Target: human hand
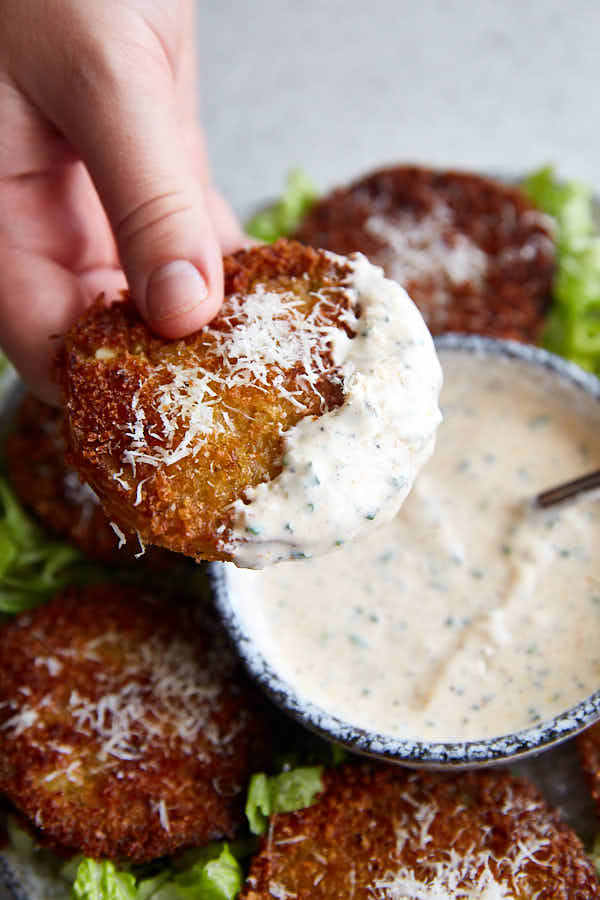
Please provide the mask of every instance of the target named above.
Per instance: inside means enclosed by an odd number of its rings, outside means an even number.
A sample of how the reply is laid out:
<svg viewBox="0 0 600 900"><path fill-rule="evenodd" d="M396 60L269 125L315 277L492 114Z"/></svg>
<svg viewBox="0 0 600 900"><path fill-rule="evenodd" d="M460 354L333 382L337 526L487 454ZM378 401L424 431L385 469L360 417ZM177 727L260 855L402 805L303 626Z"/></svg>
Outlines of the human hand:
<svg viewBox="0 0 600 900"><path fill-rule="evenodd" d="M182 337L207 323L220 307L223 295L222 254L242 245L245 239L229 207L211 185L201 132L196 119L193 0L21 0L3 5L0 39L0 336L3 347L32 389L42 398L56 403L57 392L49 377L49 364L61 337L83 310L103 291L111 299L128 285L138 308L155 332L166 337Z"/></svg>

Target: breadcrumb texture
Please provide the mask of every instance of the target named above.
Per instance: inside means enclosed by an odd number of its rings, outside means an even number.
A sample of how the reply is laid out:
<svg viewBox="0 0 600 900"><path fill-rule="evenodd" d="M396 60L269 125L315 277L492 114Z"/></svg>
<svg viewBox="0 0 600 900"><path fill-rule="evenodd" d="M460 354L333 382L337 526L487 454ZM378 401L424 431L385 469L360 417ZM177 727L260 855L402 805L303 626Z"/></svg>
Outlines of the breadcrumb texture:
<svg viewBox="0 0 600 900"><path fill-rule="evenodd" d="M297 243L280 241L270 247L253 248L224 258L226 300L220 313L206 328L183 340L169 341L153 336L129 300L108 306L98 301L69 333L56 365L65 403L69 460L100 497L107 514L125 533L137 533L142 543L153 543L197 558L226 560L233 557L228 543L233 517L232 505L249 488L274 478L281 471L282 433L306 416L317 416L342 404L342 380L332 361L327 335L334 328L349 330L344 321L352 304L344 283L350 271L345 263ZM290 359L289 347L307 327L312 328L309 355Z"/></svg>
<svg viewBox="0 0 600 900"><path fill-rule="evenodd" d="M77 471L65 460L66 448L62 425L63 417L62 412L27 393L21 402L13 429L6 439L4 447L6 465L12 486L23 504L31 510L50 531L67 538L91 558L120 565L132 563L140 548L135 540L119 550L119 539L109 522L96 495L79 477ZM169 561L169 554L155 549L144 556L144 562L162 569Z"/></svg>
<svg viewBox="0 0 600 900"><path fill-rule="evenodd" d="M435 171L411 165L379 170L325 196L309 212L294 236L302 242L344 254L359 250L405 288L422 313L433 335L449 331L470 332L534 343L541 335L549 302L554 266L553 224L549 217L536 210L518 188L470 173Z"/></svg>
<svg viewBox="0 0 600 900"><path fill-rule="evenodd" d="M261 850L253 860L242 896L243 900L345 898L377 900L442 900L592 900L600 895L595 873L578 838L530 785L502 772L468 773L450 776L405 770L398 767L349 764L325 775L325 791L314 806L297 812L273 816Z"/></svg>
<svg viewBox="0 0 600 900"><path fill-rule="evenodd" d="M269 726L266 709L245 680L226 641L208 613L183 601L176 604L127 588L106 585L81 590L73 588L32 613L23 613L0 631L0 789L33 826L44 844L78 850L92 857L146 861L234 833L243 822L243 793L249 774L266 764Z"/></svg>

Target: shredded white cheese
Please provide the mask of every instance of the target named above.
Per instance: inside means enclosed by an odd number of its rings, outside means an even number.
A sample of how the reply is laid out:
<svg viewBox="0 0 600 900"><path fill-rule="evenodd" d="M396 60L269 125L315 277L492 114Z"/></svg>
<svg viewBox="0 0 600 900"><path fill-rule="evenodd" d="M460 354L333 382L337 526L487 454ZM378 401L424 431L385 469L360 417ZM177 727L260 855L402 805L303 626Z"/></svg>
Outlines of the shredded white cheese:
<svg viewBox="0 0 600 900"><path fill-rule="evenodd" d="M13 737L17 737L30 728L37 722L39 714L37 710L27 705L25 705L14 715L0 725L0 729L10 731Z"/></svg>
<svg viewBox="0 0 600 900"><path fill-rule="evenodd" d="M118 549L120 549L126 544L127 540L125 535L116 523L110 520L110 526L117 536L119 541L118 545Z"/></svg>
<svg viewBox="0 0 600 900"><path fill-rule="evenodd" d="M139 655L120 676L121 684L115 690L107 691L97 699L81 696L75 689L70 695L69 709L78 730L99 740L101 745L99 757L102 761L110 757L122 760L140 760L151 747L155 738L172 743L177 740L182 743L185 752L191 752L191 746L202 729L209 741L216 744L220 736L209 728L207 704L213 705L217 702L220 691L219 685L208 681L197 660L193 648L184 641L173 641L167 645L159 639L153 638L139 648Z"/></svg>
<svg viewBox="0 0 600 900"><path fill-rule="evenodd" d="M467 235L453 231L454 223L453 212L447 204L439 202L423 217L417 218L411 210L393 216L372 215L366 222L366 231L383 242L385 246L386 267L392 278L405 285L412 281L427 280L433 282L435 302L443 306L450 300L452 288L466 282L481 285L488 269L488 259L486 253Z"/></svg>
<svg viewBox="0 0 600 900"><path fill-rule="evenodd" d="M166 805L165 801L162 797L156 807L158 814L160 823L162 828L168 833L171 831L170 822Z"/></svg>
<svg viewBox="0 0 600 900"><path fill-rule="evenodd" d="M271 896L275 898L275 900L292 900L298 896L295 892L291 892L286 889L285 886L277 882L271 882L269 886L269 892Z"/></svg>
<svg viewBox="0 0 600 900"><path fill-rule="evenodd" d="M220 703L221 685L218 677L198 659L195 647L181 639L166 641L157 635L129 652L119 645L119 654L124 655L117 674L112 673L102 665L102 644L119 642L123 638L112 631L103 636L91 640L78 651L83 659L99 662L98 670L94 675L98 689L87 695L76 689L71 690L68 702L68 711L76 731L99 744L97 757L101 765L143 759L157 742L172 747L176 744L187 754L194 752L194 743L201 732L204 740L216 747L226 748L235 736L235 731L223 735L212 718ZM12 739L39 724L41 708L54 705L54 696L50 693L41 700L36 708L13 701L4 704L17 711L0 726ZM80 762L75 760L67 767L48 774L45 779L50 781L61 774L74 781Z"/></svg>
<svg viewBox="0 0 600 900"><path fill-rule="evenodd" d="M326 314L328 308L339 306L340 295L346 296L348 290L343 285L314 292L311 296L317 301L308 316L302 310L303 301L294 295L267 290L259 284L253 292L244 296L235 293L226 299L220 319L230 326L227 330L212 329L213 342L206 353L222 360L218 373L207 369L200 360L196 364L187 357L185 366L168 362L154 370L152 381L157 384L141 383L132 401L133 418L124 430L131 443L123 454L123 460L135 473L137 465L170 466L200 451L208 437L231 430L232 423L227 411L241 412L219 402L218 387L250 386L259 390L273 390L300 410L307 409L298 392L285 387L285 379L293 370L300 384L319 395L318 380L329 370L323 358L328 349L334 354L338 346L350 340L344 329L330 324ZM151 430L142 403L142 394L146 403L150 402L160 417L160 431ZM356 324L356 318L349 311L341 318L350 328ZM141 499L138 486L136 506Z"/></svg>
<svg viewBox="0 0 600 900"><path fill-rule="evenodd" d="M60 673L62 669L62 663L55 657L36 657L34 662L35 666L46 666L49 674L53 677Z"/></svg>
<svg viewBox="0 0 600 900"><path fill-rule="evenodd" d="M427 846L432 840L430 829L437 816L453 816L447 812L441 813L438 807L421 804L412 815L405 814L396 826L398 866L392 866L382 878L377 879L370 890L374 900L517 900L527 892L527 876L525 865L532 861L543 867L547 864L536 858L536 854L548 844L545 825L532 822L530 836L527 841L517 840L502 858L495 858L491 850L471 848L460 852L454 847L443 848L435 847L429 852ZM409 856L415 856L415 865L408 866L401 861L407 850Z"/></svg>

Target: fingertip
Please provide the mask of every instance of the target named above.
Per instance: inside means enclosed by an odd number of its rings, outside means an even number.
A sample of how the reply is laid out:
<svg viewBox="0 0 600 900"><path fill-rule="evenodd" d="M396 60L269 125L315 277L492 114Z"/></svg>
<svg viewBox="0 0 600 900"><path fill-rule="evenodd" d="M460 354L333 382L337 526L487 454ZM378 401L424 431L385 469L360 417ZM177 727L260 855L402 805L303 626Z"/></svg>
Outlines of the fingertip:
<svg viewBox="0 0 600 900"><path fill-rule="evenodd" d="M149 327L159 336L171 340L185 337L196 332L210 321L218 311L220 304L206 305L200 309L196 308L188 312L185 312L171 318L157 321L148 320Z"/></svg>
<svg viewBox="0 0 600 900"><path fill-rule="evenodd" d="M186 260L173 260L159 267L148 279L145 302L142 312L151 328L158 334L167 338L179 338L194 332L209 322L219 310L223 299L221 283L218 278L219 289L210 289L204 276L197 266Z"/></svg>
<svg viewBox="0 0 600 900"><path fill-rule="evenodd" d="M205 277L198 267L187 260L173 260L158 267L148 279L145 300L141 307L141 311L151 328L159 335L169 338L182 337L197 330L211 320L220 307L223 299L220 279L216 279L220 289L210 289Z"/></svg>

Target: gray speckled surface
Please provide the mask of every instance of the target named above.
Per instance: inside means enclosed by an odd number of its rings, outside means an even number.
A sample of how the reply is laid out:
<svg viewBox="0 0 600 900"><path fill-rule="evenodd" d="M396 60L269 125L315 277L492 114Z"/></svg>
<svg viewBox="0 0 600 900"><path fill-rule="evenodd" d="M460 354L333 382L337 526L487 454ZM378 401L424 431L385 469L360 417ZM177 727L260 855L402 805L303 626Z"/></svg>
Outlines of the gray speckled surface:
<svg viewBox="0 0 600 900"><path fill-rule="evenodd" d="M307 168L321 186L330 187L385 161L405 160L499 171L521 171L552 159L566 177L581 176L600 188L600 121L594 113L598 63L597 37L600 32L600 5L594 0L538 0L528 3L511 0L424 0L420 4L387 0L360 3L355 0L259 0L252 4L224 0L199 5L199 26L203 118L217 182L242 215L263 199L278 194L287 168L298 163Z"/></svg>
<svg viewBox="0 0 600 900"><path fill-rule="evenodd" d="M199 4L200 77L203 119L216 181L241 216L265 200L279 193L287 170L300 163L323 188L341 183L381 163L401 160L502 172L520 172L546 161L555 161L562 175L587 179L600 191L600 119L595 115L600 5L596 0L538 0L528 3L517 0L424 0L419 4L402 0L320 0L255 0L253 4L230 0L210 0ZM579 780L570 746L519 765L544 783L546 794L589 832L593 826L589 805Z"/></svg>

